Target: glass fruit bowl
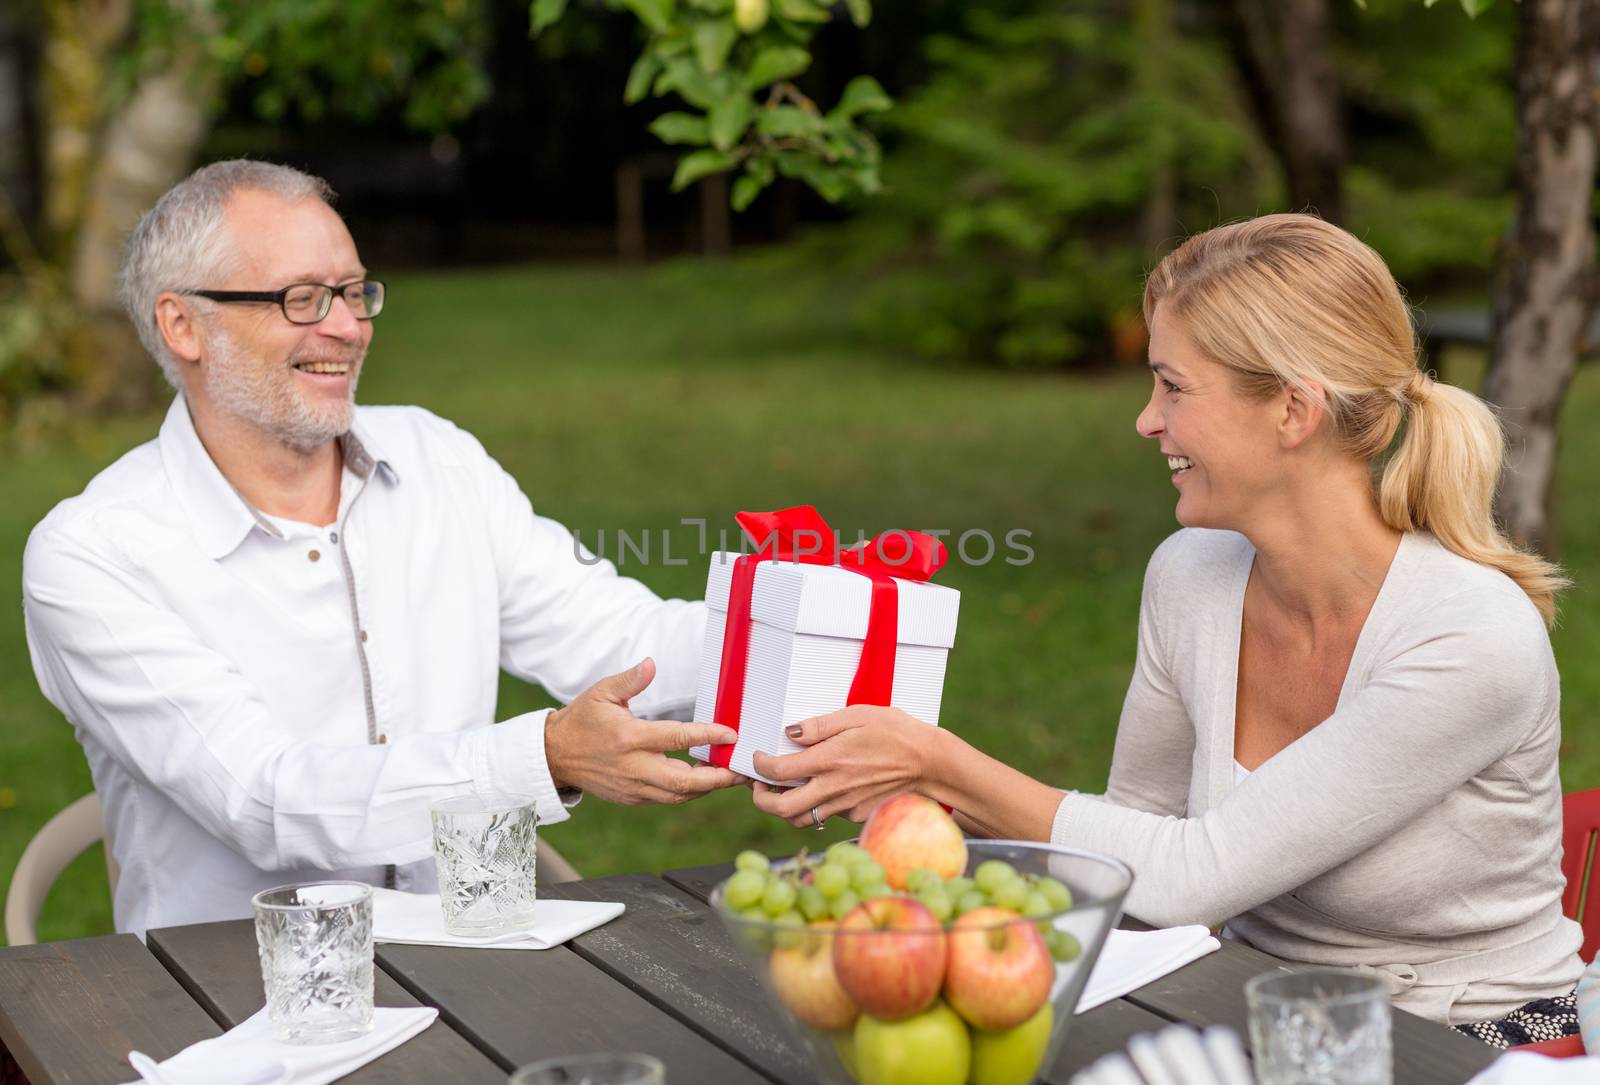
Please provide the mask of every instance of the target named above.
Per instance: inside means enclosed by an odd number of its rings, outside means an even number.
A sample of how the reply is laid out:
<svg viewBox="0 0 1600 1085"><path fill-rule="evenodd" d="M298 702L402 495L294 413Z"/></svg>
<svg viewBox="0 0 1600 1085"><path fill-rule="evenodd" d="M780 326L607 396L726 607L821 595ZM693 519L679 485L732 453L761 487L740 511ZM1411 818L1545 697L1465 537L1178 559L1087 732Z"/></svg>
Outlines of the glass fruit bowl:
<svg viewBox="0 0 1600 1085"><path fill-rule="evenodd" d="M1111 857L1043 843L971 840L942 873L923 867L879 863L883 848L870 853L855 842L836 843L824 853L772 863L757 853L740 854L736 871L713 890L711 901L781 1014L808 1051L820 1081L840 1085L1029 1085L1051 1066L1063 1048L1075 1006L1132 882L1132 870Z"/></svg>

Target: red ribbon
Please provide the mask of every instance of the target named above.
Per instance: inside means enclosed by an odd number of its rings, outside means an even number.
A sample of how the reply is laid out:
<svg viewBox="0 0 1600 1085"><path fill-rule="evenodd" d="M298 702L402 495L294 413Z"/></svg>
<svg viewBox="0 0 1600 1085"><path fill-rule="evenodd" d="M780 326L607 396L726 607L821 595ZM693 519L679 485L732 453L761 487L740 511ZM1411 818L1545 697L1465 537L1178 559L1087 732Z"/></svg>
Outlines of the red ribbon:
<svg viewBox="0 0 1600 1085"><path fill-rule="evenodd" d="M756 569L762 561L779 560L818 565L836 565L870 578L872 586L868 624L858 668L847 697L847 704L890 705L898 632L898 597L896 578L926 582L945 564L947 553L942 541L924 533L899 530L886 532L858 547L839 550L832 530L812 506L807 505L770 512L738 512L735 518L757 547L755 552L736 558L731 579L713 721L739 731L750 639L752 595ZM710 763L723 767L729 766L733 744L717 744L710 748Z"/></svg>

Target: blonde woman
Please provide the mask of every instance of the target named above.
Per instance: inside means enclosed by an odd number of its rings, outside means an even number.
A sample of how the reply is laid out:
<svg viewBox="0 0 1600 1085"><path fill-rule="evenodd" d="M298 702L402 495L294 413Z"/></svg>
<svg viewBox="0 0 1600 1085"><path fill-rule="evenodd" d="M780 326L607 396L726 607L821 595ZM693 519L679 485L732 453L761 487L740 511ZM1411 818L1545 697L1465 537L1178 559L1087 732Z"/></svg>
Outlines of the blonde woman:
<svg viewBox="0 0 1600 1085"><path fill-rule="evenodd" d="M836 814L858 820L888 794L912 788L955 807L975 834L1054 841L1115 854L1137 870L1128 911L1158 925L1227 922L1233 935L1285 959L1381 971L1400 1006L1501 1045L1574 1033L1580 928L1560 912L1559 682L1547 632L1564 579L1548 562L1512 547L1490 517L1504 441L1495 416L1477 397L1417 371L1409 312L1382 258L1348 233L1309 215L1274 215L1215 229L1187 240L1149 276L1144 299L1154 391L1136 423L1171 468L1181 530L1158 547L1145 575L1135 670L1122 712L1106 795L1064 794L892 709L856 706L790 730L807 751L755 763L768 778L810 780L788 791L755 785L757 805L804 826Z"/></svg>

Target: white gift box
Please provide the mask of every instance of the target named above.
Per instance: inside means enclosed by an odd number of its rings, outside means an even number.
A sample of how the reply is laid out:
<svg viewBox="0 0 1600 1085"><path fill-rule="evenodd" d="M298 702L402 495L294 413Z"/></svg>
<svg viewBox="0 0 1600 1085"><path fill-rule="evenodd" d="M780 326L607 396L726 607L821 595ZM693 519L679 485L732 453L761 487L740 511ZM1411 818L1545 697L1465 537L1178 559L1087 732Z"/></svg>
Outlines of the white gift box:
<svg viewBox="0 0 1600 1085"><path fill-rule="evenodd" d="M868 623L872 589L871 578L838 566L770 560L758 563L752 593L749 651L738 738L729 764L734 772L775 784L755 771L752 759L756 750L777 756L804 749L785 735L785 726L843 708L856 674ZM937 727L948 652L954 641L960 593L945 586L897 578L898 626L891 705ZM738 553L712 553L705 596L709 612L701 653L694 721L713 722L732 574ZM689 752L698 759L709 760L709 746L697 746Z"/></svg>

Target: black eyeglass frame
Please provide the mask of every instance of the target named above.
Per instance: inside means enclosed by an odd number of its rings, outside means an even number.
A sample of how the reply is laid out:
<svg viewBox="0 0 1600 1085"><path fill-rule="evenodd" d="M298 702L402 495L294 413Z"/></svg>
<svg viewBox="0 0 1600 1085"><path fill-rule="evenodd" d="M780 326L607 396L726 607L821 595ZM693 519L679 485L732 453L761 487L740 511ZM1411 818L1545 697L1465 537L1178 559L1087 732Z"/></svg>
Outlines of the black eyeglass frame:
<svg viewBox="0 0 1600 1085"><path fill-rule="evenodd" d="M378 308L366 315L352 314L356 319L370 321L383 310L386 299L386 286L382 281L371 279L358 279L339 284L327 284L311 282L293 283L278 291L228 291L187 288L180 293L223 303L275 303L289 322L298 326L307 326L319 323L328 316L335 296L343 297L350 286L377 285L379 295ZM288 294L296 288L315 287L325 291L315 319L308 321L295 320L289 313L286 303Z"/></svg>

